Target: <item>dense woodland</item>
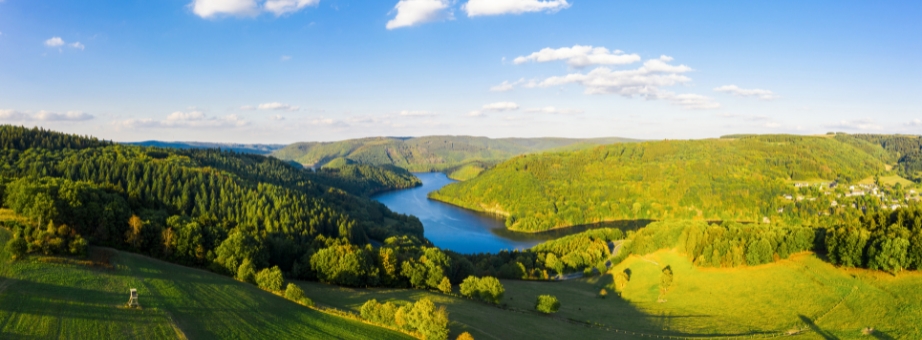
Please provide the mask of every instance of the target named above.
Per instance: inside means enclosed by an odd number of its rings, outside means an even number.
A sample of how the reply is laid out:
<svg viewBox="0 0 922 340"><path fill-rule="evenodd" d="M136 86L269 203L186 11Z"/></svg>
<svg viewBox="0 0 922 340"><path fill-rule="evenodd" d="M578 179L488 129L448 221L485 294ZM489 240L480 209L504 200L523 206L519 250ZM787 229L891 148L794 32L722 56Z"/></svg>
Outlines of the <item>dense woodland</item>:
<svg viewBox="0 0 922 340"><path fill-rule="evenodd" d="M593 224L605 221L679 219L761 222L763 218L779 215L778 209L789 203L783 201L782 195L791 192L791 181L825 180L852 183L884 171L882 161L852 144L825 137L772 135L712 140L665 141L609 145L582 151L519 156L499 165L468 181L452 184L430 194L431 198L475 210L506 215L506 225L512 230L533 232L568 226ZM798 223L796 218L788 222Z"/></svg>
<svg viewBox="0 0 922 340"><path fill-rule="evenodd" d="M832 263L848 267L860 267L887 271L895 273L905 269L922 270L922 206L916 205L912 207L890 211L878 211L870 212L856 220L848 220L825 229L825 246L829 259Z"/></svg>
<svg viewBox="0 0 922 340"><path fill-rule="evenodd" d="M557 149L576 149L592 147L598 145L634 141L629 139L617 138L577 139L555 138L516 138L494 139L483 137L459 136L430 136L414 138L383 137L356 139L334 142L320 142L296 143L274 152L273 156L286 160L292 160L308 166L325 166L331 163L335 165L346 163L381 165L392 165L416 172L425 172L438 171L451 173L467 165L474 165L483 168L520 154ZM460 172L456 178L470 178ZM469 168L464 171L474 170Z"/></svg>

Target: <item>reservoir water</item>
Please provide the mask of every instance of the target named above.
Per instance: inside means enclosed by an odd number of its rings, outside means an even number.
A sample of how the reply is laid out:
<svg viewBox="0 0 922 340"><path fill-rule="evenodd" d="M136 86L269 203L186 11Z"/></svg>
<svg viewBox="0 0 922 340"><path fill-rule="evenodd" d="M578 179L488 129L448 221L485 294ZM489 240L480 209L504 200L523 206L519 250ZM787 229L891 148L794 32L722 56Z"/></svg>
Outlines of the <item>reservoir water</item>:
<svg viewBox="0 0 922 340"><path fill-rule="evenodd" d="M424 184L419 187L389 192L374 196L374 199L384 204L393 211L418 217L425 228L425 236L438 247L462 253L479 253L484 252L495 253L501 250L508 250L529 248L545 240L553 238L558 235L541 235L514 233L506 229L503 220L492 216L475 212L428 199L427 194L455 181L451 180L444 173L414 173Z"/></svg>

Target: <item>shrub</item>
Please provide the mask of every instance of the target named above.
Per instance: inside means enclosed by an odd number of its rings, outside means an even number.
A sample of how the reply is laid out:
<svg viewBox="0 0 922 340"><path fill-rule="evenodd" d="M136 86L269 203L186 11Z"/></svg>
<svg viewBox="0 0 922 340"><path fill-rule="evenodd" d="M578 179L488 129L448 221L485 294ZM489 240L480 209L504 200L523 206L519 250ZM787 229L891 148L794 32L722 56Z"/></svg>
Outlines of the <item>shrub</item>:
<svg viewBox="0 0 922 340"><path fill-rule="evenodd" d="M478 278L474 276L469 276L460 285L461 294L467 297L477 298L490 303L499 304L504 296L504 288L499 280L493 277L488 277Z"/></svg>
<svg viewBox="0 0 922 340"><path fill-rule="evenodd" d="M288 283L284 293L286 298L293 301L309 306L313 306L313 302L309 298L305 297L302 289L296 285L292 283Z"/></svg>
<svg viewBox="0 0 922 340"><path fill-rule="evenodd" d="M607 297L608 293L608 292L605 288L601 289L599 293L599 297L603 298L603 299Z"/></svg>
<svg viewBox="0 0 922 340"><path fill-rule="evenodd" d="M256 276L256 281L258 286L263 289L270 291L281 291L284 283L284 279L281 271L276 265L271 268L267 268L260 271Z"/></svg>
<svg viewBox="0 0 922 340"><path fill-rule="evenodd" d="M10 240L6 245L7 250L10 254L13 260L16 260L21 258L27 253L28 249L28 245L26 241L21 237L17 237Z"/></svg>
<svg viewBox="0 0 922 340"><path fill-rule="evenodd" d="M451 293L452 289L452 285L447 277L443 277L442 281L441 282L438 287L439 290L444 293L447 294Z"/></svg>
<svg viewBox="0 0 922 340"><path fill-rule="evenodd" d="M555 313L560 309L560 304L556 297L551 295L541 295L537 297L536 306L536 310L543 313L548 314Z"/></svg>
<svg viewBox="0 0 922 340"><path fill-rule="evenodd" d="M255 277L256 273L255 271L255 267L252 262L248 259L244 259L242 264L238 267L236 275L237 280L249 283L255 283Z"/></svg>
<svg viewBox="0 0 922 340"><path fill-rule="evenodd" d="M474 340L474 337L468 332L463 332L455 339L458 340Z"/></svg>

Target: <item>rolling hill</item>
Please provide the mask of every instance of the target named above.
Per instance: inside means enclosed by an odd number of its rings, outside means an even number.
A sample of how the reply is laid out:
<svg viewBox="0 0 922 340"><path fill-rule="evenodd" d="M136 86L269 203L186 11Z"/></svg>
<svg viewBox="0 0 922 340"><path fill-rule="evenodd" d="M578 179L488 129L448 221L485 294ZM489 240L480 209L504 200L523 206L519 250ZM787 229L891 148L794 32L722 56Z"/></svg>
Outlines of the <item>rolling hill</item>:
<svg viewBox="0 0 922 340"><path fill-rule="evenodd" d="M154 147L164 148L185 149L191 149L195 148L204 149L219 149L241 153L264 155L268 155L277 150L284 148L287 145L281 144L251 144L229 143L190 142L171 142L151 140L152 141L131 142L121 143L126 145L130 145Z"/></svg>
<svg viewBox="0 0 922 340"><path fill-rule="evenodd" d="M833 138L800 136L752 136L740 138L682 141L663 141L609 145L580 151L518 156L495 167L468 181L452 184L430 194L430 198L474 210L495 213L506 217L506 224L511 230L534 232L570 226L622 220L653 220L669 218L710 220L761 221L763 217L774 216L784 193L792 191L791 181L815 180L855 182L883 171L884 164L876 157L850 143L845 143Z"/></svg>
<svg viewBox="0 0 922 340"><path fill-rule="evenodd" d="M460 136L429 136L425 137L383 137L356 139L334 142L315 142L295 143L272 153L272 156L285 160L292 160L310 167L321 167L335 160L339 163L347 161L364 164L393 165L415 172L423 172L438 171L450 173L466 165L475 164L484 167L489 166L516 155L564 148L571 149L589 148L598 145L637 141L624 138L571 139L561 138L514 138L492 139L484 137Z"/></svg>
<svg viewBox="0 0 922 340"><path fill-rule="evenodd" d="M323 313L297 304L248 284L206 271L184 267L125 252L97 248L92 251L102 254L112 268L85 265L90 261L78 261L70 258L34 257L11 263L9 254L0 251L0 339L241 339L313 339L326 338L349 339L412 339L404 334ZM141 309L124 308L130 287L138 289ZM0 229L0 243L6 243L10 236L8 231Z"/></svg>

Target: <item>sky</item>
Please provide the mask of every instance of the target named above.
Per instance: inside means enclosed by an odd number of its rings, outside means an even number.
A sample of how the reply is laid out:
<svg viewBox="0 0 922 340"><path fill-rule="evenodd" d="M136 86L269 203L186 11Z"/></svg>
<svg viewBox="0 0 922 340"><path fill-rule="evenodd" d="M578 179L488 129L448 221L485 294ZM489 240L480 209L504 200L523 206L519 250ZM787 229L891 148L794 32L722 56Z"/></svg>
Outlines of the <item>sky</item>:
<svg viewBox="0 0 922 340"><path fill-rule="evenodd" d="M496 137L623 137L645 139L711 138L734 133L922 133L922 1L731 1L513 0L17 0L0 0L0 123L33 126L118 141L162 140L243 143L289 143L301 141L329 141L372 136L469 135Z"/></svg>

